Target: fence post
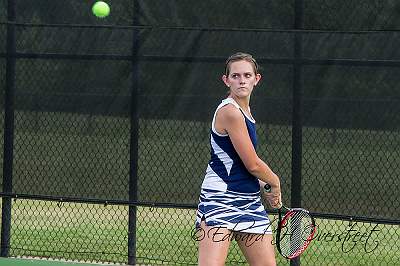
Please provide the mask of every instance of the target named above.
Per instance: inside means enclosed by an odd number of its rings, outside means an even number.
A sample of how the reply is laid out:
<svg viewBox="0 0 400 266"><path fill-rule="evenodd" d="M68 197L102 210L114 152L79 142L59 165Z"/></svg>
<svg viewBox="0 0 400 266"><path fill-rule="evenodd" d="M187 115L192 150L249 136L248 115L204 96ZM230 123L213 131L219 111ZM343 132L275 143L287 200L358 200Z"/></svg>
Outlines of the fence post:
<svg viewBox="0 0 400 266"><path fill-rule="evenodd" d="M139 75L138 60L139 40L139 30L134 28L133 31L132 57L131 61L132 71L131 104L130 119L130 165L129 188L129 201L137 203L138 197L138 152L139 144L138 146L139 132L139 110L138 106L139 88L139 81L138 83ZM129 205L128 240L128 265L136 265L136 230L137 206L131 204ZM133 25L135 26L139 25L138 17L139 13L138 1L132 1L134 5L133 16Z"/></svg>
<svg viewBox="0 0 400 266"><path fill-rule="evenodd" d="M301 207L301 183L302 173L301 175L302 167L302 95L303 91L302 86L302 32L295 32L294 39L294 54L293 77L293 90L292 131L292 166L291 189L291 207ZM295 0L295 12L294 29L298 30L303 28L303 0ZM300 265L300 258L298 257L290 261L290 266L295 266Z"/></svg>
<svg viewBox="0 0 400 266"><path fill-rule="evenodd" d="M7 16L9 23L7 26L7 42L6 65L6 81L4 105L5 105L4 116L4 130L3 165L3 193L11 194L12 192L13 153L14 131L14 106L16 58L15 57L16 50L15 29L15 22L16 18L15 9L15 0L8 0ZM2 198L1 239L0 256L8 258L10 245L11 219L11 197L6 196Z"/></svg>

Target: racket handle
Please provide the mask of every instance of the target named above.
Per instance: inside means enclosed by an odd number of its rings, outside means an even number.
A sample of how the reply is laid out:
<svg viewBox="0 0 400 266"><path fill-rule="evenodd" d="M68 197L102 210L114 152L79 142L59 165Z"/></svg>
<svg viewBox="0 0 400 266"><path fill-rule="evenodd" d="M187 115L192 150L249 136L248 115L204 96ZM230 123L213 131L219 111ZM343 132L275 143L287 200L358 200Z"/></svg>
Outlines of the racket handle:
<svg viewBox="0 0 400 266"><path fill-rule="evenodd" d="M267 192L271 192L271 186L269 184L265 184L264 186L264 190Z"/></svg>

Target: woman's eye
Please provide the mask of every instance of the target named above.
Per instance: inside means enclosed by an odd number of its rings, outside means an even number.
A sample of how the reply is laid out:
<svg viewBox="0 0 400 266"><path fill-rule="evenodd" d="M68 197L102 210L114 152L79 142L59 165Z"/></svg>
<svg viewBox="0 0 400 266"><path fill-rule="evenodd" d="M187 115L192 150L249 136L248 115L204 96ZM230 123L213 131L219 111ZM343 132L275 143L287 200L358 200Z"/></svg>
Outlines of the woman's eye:
<svg viewBox="0 0 400 266"><path fill-rule="evenodd" d="M253 75L249 74L244 75L247 77L245 78L249 78Z"/></svg>

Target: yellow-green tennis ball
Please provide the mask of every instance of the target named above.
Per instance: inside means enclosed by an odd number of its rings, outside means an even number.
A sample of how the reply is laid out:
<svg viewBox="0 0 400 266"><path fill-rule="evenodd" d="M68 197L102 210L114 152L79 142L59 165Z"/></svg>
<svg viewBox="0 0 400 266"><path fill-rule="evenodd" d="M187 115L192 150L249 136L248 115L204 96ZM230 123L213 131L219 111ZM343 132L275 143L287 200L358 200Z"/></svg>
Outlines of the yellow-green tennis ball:
<svg viewBox="0 0 400 266"><path fill-rule="evenodd" d="M94 15L100 18L103 18L109 15L110 11L110 8L108 4L102 1L99 1L95 3L92 8L92 11Z"/></svg>

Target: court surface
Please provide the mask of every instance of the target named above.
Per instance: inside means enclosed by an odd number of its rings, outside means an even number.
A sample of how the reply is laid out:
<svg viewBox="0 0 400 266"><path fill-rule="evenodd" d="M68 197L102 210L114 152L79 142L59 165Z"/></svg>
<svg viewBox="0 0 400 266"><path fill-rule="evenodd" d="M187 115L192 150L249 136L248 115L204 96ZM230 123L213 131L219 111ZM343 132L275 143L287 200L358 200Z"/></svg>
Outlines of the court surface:
<svg viewBox="0 0 400 266"><path fill-rule="evenodd" d="M120 264L95 264L76 262L68 262L52 260L45 260L26 258L0 258L0 266L53 266L89 266L110 265L122 265Z"/></svg>

